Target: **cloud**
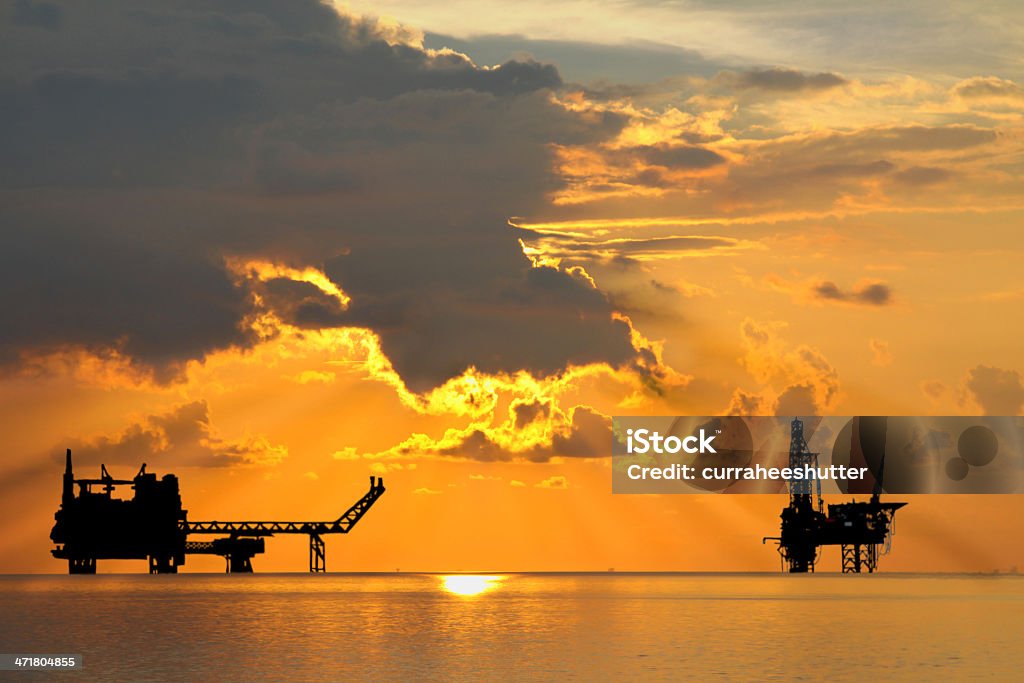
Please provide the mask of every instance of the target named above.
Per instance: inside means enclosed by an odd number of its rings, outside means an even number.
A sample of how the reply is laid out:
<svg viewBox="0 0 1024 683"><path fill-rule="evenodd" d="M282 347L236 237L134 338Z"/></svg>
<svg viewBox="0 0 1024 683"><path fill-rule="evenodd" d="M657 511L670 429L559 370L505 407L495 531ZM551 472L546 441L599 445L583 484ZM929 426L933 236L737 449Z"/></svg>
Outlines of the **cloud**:
<svg viewBox="0 0 1024 683"><path fill-rule="evenodd" d="M487 373L524 369L539 375L553 374L569 365L605 362L618 367L635 356L627 325L612 317L612 307L606 296L581 279L551 267L532 268L523 264L506 272L507 279L499 282L496 272L479 272L490 256L481 252L478 264L466 253L468 272L458 272L459 264L432 263L429 269L438 276L425 282L398 267L405 261L405 247L388 248L393 264L370 271L355 257L345 265L344 283L354 298L348 319L354 324L380 330L382 347L405 382L416 391L431 388L459 374L470 366Z"/></svg>
<svg viewBox="0 0 1024 683"><path fill-rule="evenodd" d="M22 26L55 30L59 28L62 20L62 8L58 5L37 0L15 0L12 7L12 23Z"/></svg>
<svg viewBox="0 0 1024 683"><path fill-rule="evenodd" d="M19 133L0 140L0 188L7 197L0 212L5 247L0 253L0 364L15 365L27 353L117 352L162 382L178 377L187 363L227 349L247 349L275 335L275 321L308 329L369 328L406 386L424 392L473 367L485 372L529 371L542 376L595 361L626 368L636 359L629 327L616 319L608 297L576 276L553 268L535 268L505 223L508 216L533 212L564 184L553 160L556 147L596 144L616 136L627 119L621 113L573 111L550 96L562 81L554 66L522 58L484 69L457 52L424 49L415 33L351 15L312 0L211 8L206 3L102 0L85 12L66 12L51 45L36 44L22 27L11 29L17 56L0 86L0 127ZM238 260L284 265L289 271L278 278L248 277L230 268ZM351 299L350 305L294 275L313 267ZM105 46L116 36L117 51Z"/></svg>
<svg viewBox="0 0 1024 683"><path fill-rule="evenodd" d="M13 362L23 350L44 351L76 346L100 353L111 349L153 369L165 379L181 368L184 361L218 349L253 343L255 336L238 325L249 309L247 296L236 288L231 278L216 261L190 252L185 244L142 244L142 235L89 235L94 230L102 230L98 223L69 217L63 222L40 221L39 212L34 215L8 216L4 248L0 253L0 288L6 293L0 299L0 361Z"/></svg>
<svg viewBox="0 0 1024 683"><path fill-rule="evenodd" d="M578 406L573 411L571 419L571 429L566 432L554 433L550 449L550 455L576 457L597 457L611 454L612 432L609 418L593 409L586 406ZM534 454L534 458L541 454Z"/></svg>
<svg viewBox="0 0 1024 683"><path fill-rule="evenodd" d="M899 193L936 184L957 174L977 173L977 164L969 164L966 150L974 150L977 155L985 156L985 147L1000 142L1010 144L998 130L963 124L953 125L888 125L866 126L847 131L827 130L770 136L765 139L743 139L729 145L728 152L746 162L729 164L729 175L716 180L712 196L726 196L740 205L765 209L775 207L783 197L791 212L828 211L841 215L860 210L885 210L892 207ZM977 201L977 185L962 186L961 201Z"/></svg>
<svg viewBox="0 0 1024 683"><path fill-rule="evenodd" d="M540 419L546 419L550 417L551 411L551 404L546 402L536 401L514 401L510 409L514 414L514 425L516 429L522 429Z"/></svg>
<svg viewBox="0 0 1024 683"><path fill-rule="evenodd" d="M564 490L569 488L569 484L567 478L561 475L555 475L544 480L536 484L535 487L539 488L550 489Z"/></svg>
<svg viewBox="0 0 1024 683"><path fill-rule="evenodd" d="M786 324L780 321L761 322L748 317L742 322L740 331L744 354L740 359L741 364L762 387L757 391L735 390L727 410L729 414L820 415L834 408L841 398L839 372L819 350L806 344L799 344L792 348L780 335Z"/></svg>
<svg viewBox="0 0 1024 683"><path fill-rule="evenodd" d="M734 391L730 399L730 403L724 412L725 415L737 415L741 416L770 414L765 398L761 395L754 392L749 392L737 387Z"/></svg>
<svg viewBox="0 0 1024 683"><path fill-rule="evenodd" d="M359 450L352 446L347 446L333 453L332 457L337 460L359 460L361 457Z"/></svg>
<svg viewBox="0 0 1024 683"><path fill-rule="evenodd" d="M986 77L973 77L959 82L951 89L954 95L968 100L985 99L1024 100L1024 88L1012 81L992 76Z"/></svg>
<svg viewBox="0 0 1024 683"><path fill-rule="evenodd" d="M849 132L829 131L807 134L795 138L774 140L765 143L765 147L788 152L801 151L802 155L811 158L842 158L844 163L877 163L880 153L956 150L966 149L992 142L998 137L996 131L971 125L957 125L929 126L917 124L911 125L876 126L860 128Z"/></svg>
<svg viewBox="0 0 1024 683"><path fill-rule="evenodd" d="M417 469L417 463L383 462L374 462L370 464L369 469L372 474L381 475L397 471L411 471Z"/></svg>
<svg viewBox="0 0 1024 683"><path fill-rule="evenodd" d="M891 365L893 358L888 342L882 340L871 338L868 343L869 348L872 353L872 363L877 366L882 367Z"/></svg>
<svg viewBox="0 0 1024 683"><path fill-rule="evenodd" d="M497 64L527 54L541 61L556 63L567 78L579 82L596 83L609 87L622 82L647 82L675 76L682 73L712 75L717 69L697 52L673 45L640 41L622 44L590 43L577 41L533 39L519 34L478 34L462 38L456 36L427 33L423 41L429 47L454 49L471 56L477 62L483 64Z"/></svg>
<svg viewBox="0 0 1024 683"><path fill-rule="evenodd" d="M879 160L871 162L827 164L814 167L808 175L818 178L868 178L888 174L894 169L894 165L886 160Z"/></svg>
<svg viewBox="0 0 1024 683"><path fill-rule="evenodd" d="M726 163L726 159L721 154L706 148L694 146L670 146L660 145L644 149L642 154L646 162L650 164L674 168L684 168L703 169Z"/></svg>
<svg viewBox="0 0 1024 683"><path fill-rule="evenodd" d="M757 69L738 72L726 71L719 74L714 79L716 83L740 90L751 89L782 93L796 93L808 91L822 91L846 85L850 82L838 74L824 72L810 74L791 69L777 67L768 69Z"/></svg>
<svg viewBox="0 0 1024 683"><path fill-rule="evenodd" d="M911 186L928 186L938 184L946 181L950 179L955 175L952 171L943 168L922 166L913 166L895 174L894 177L900 183Z"/></svg>
<svg viewBox="0 0 1024 683"><path fill-rule="evenodd" d="M336 459L368 459L376 461L391 461L430 457L449 457L470 459L485 462L519 460L546 462L555 457L573 457L588 458L610 456L612 440L611 418L588 406L578 405L565 412L555 406L535 413L536 417L525 424L521 422L525 403L513 400L507 420L496 424L488 424L494 420L494 414L483 412L479 419L465 428L448 428L442 436L435 438L425 434L414 434L403 442L385 451L360 455L353 449L334 453Z"/></svg>
<svg viewBox="0 0 1024 683"><path fill-rule="evenodd" d="M981 407L985 415L1020 415L1024 409L1024 383L1019 372L986 365L979 365L969 371L965 383L967 391Z"/></svg>
<svg viewBox="0 0 1024 683"><path fill-rule="evenodd" d="M509 482L511 487L518 487L516 488L526 487L525 483L521 481L513 479Z"/></svg>
<svg viewBox="0 0 1024 683"><path fill-rule="evenodd" d="M300 384L329 384L335 381L336 377L334 372L310 370L304 370L290 379Z"/></svg>
<svg viewBox="0 0 1024 683"><path fill-rule="evenodd" d="M74 440L68 443L77 464L88 465L108 464L138 466L145 462L152 467L161 469L175 466L218 467L233 465L276 465L289 455L286 447L272 444L265 436L250 436L240 440L229 440L219 436L211 426L208 407L205 401L195 401L177 407L169 412L149 416L112 437L103 436L92 439Z"/></svg>
<svg viewBox="0 0 1024 683"><path fill-rule="evenodd" d="M548 263L595 261L606 263L626 260L627 263L636 264L645 261L681 258L692 255L723 253L760 248L757 242L732 237L709 235L672 235L644 238L589 239L574 235L519 228L518 233L523 243L525 253L539 262Z"/></svg>
<svg viewBox="0 0 1024 683"><path fill-rule="evenodd" d="M815 396L815 386L808 384L799 384L786 387L777 398L773 411L775 415L789 416L816 415L820 411Z"/></svg>
<svg viewBox="0 0 1024 683"><path fill-rule="evenodd" d="M601 204L609 216L618 214L623 225L631 220L622 214L645 200L647 216L676 217L681 225L741 222L765 217L806 219L811 214L840 216L875 211L901 211L911 202L920 205L924 192L952 178L964 179L949 194L935 197L937 207L949 204L976 204L982 196L996 192L1010 199L1010 185L998 181L997 153L1019 148L1019 140L1001 129L969 123L937 123L934 115L923 116L932 124L893 124L887 99L861 103L865 111L848 116L865 116L874 123L849 126L843 101L860 102L861 95L843 91L810 105L752 102L748 98L713 94L710 83L687 100L693 110L684 112L668 103L644 108L618 103L615 113L628 115L628 122L612 143L557 147L557 157L567 186L552 196L559 208ZM945 99L922 103L923 94L913 92L884 95L899 99L899 107L965 109L966 105L950 105ZM564 98L566 102L589 112L613 107ZM985 169L996 174L984 181Z"/></svg>
<svg viewBox="0 0 1024 683"><path fill-rule="evenodd" d="M932 379L934 380L925 380L920 383L920 387L923 393L930 399L935 401L941 398L947 394L949 390L949 387L941 381Z"/></svg>
<svg viewBox="0 0 1024 683"><path fill-rule="evenodd" d="M797 302L818 304L825 303L835 303L879 307L893 304L892 288L888 283L872 280L862 280L848 289L844 289L831 280L812 278L800 281L790 281L774 273L769 273L763 279L763 284L769 289L790 294Z"/></svg>
<svg viewBox="0 0 1024 683"><path fill-rule="evenodd" d="M843 290L832 281L823 281L813 286L812 291L814 298L825 301L849 303L873 306L883 306L892 303L892 291L889 285L881 282L875 282L858 284L849 290Z"/></svg>
<svg viewBox="0 0 1024 683"><path fill-rule="evenodd" d="M472 428L461 434L449 433L444 441L434 444L420 443L415 450L420 453L434 452L438 454L488 461L522 458L537 462L544 462L554 456L575 457L600 457L610 455L612 435L610 418L586 406L578 406L571 412L562 428L554 430L548 439L541 439L534 442L527 438L517 442L515 434L503 429Z"/></svg>
<svg viewBox="0 0 1024 683"><path fill-rule="evenodd" d="M440 495L442 492L438 490L431 489L427 487L421 487L413 490L413 495Z"/></svg>

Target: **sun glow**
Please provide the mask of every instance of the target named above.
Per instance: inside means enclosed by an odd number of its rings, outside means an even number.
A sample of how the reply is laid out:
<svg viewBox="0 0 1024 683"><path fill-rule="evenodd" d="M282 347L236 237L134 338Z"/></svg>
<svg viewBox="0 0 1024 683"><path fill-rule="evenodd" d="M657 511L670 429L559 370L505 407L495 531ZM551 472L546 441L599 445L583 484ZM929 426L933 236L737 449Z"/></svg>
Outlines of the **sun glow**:
<svg viewBox="0 0 1024 683"><path fill-rule="evenodd" d="M506 576L494 575L474 575L459 574L441 576L442 588L447 592L456 595L469 597L476 596L496 588L505 580Z"/></svg>

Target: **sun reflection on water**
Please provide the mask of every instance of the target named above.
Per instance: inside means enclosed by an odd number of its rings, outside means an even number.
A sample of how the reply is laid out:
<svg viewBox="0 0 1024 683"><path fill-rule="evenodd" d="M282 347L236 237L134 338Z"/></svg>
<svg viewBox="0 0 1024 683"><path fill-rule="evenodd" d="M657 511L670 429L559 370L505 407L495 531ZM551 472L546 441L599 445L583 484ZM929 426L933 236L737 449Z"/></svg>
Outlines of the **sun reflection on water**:
<svg viewBox="0 0 1024 683"><path fill-rule="evenodd" d="M446 592L456 595L469 597L478 595L496 588L505 580L506 576L494 575L457 574L441 576L442 587Z"/></svg>

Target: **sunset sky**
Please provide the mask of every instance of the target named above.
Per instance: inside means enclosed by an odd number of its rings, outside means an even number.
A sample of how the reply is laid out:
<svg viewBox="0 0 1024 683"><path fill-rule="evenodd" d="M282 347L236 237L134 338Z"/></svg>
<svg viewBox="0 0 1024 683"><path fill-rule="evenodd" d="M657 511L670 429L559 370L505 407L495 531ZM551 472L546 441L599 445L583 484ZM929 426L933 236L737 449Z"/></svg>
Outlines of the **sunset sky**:
<svg viewBox="0 0 1024 683"><path fill-rule="evenodd" d="M1024 10L1016 3L829 3L819 8L769 1L382 2L101 0L93 3L16 0L0 18L0 572L63 572L48 550L66 447L75 453L76 473L131 477L145 461L150 471L178 473L190 519L334 519L366 490L369 475L384 475L388 491L350 536L327 539L329 570L776 570L779 557L760 537L777 533L782 496L612 496L610 475L611 415L1018 415L1024 413L1024 275ZM977 571L1024 566L1024 501L1018 496L918 496L900 514L893 551L881 568L892 571ZM273 538L255 570L304 571L306 540ZM220 558L189 558L186 569L220 571ZM838 569L838 553L826 552L823 569Z"/></svg>

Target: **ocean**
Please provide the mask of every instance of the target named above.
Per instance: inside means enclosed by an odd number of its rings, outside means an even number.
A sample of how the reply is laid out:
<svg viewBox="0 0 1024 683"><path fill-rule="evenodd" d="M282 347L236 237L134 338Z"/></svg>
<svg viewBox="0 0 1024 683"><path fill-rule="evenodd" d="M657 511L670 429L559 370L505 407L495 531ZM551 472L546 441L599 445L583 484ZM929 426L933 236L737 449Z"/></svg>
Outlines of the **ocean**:
<svg viewBox="0 0 1024 683"><path fill-rule="evenodd" d="M81 672L0 672L1 680L206 681L284 681L701 680L863 681L1018 680L1024 667L1024 577L1001 575L912 575L628 574L624 573L455 575L397 574L340 574L0 576L0 653L82 654Z"/></svg>

